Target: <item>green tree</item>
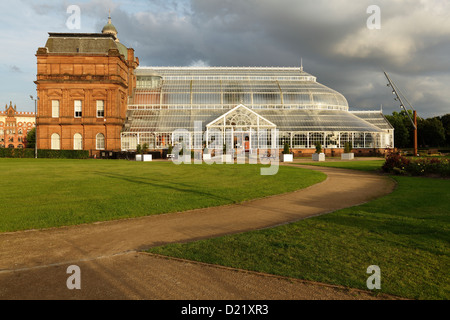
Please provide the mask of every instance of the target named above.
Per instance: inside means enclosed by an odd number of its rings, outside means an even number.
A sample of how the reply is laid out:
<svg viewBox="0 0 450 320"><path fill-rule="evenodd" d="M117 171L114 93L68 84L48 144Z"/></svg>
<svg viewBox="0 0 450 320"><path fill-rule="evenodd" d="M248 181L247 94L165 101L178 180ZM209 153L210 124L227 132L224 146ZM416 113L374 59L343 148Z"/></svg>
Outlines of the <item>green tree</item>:
<svg viewBox="0 0 450 320"><path fill-rule="evenodd" d="M287 142L284 144L284 147L283 154L290 154L290 150L289 145Z"/></svg>
<svg viewBox="0 0 450 320"><path fill-rule="evenodd" d="M387 119L394 128L394 142L396 147L403 148L408 147L412 144L410 141L410 132L405 120L410 122L405 113L399 113L394 111L392 115L386 115Z"/></svg>
<svg viewBox="0 0 450 320"><path fill-rule="evenodd" d="M26 142L26 148L35 148L36 138L36 128L34 128L27 133Z"/></svg>
<svg viewBox="0 0 450 320"><path fill-rule="evenodd" d="M445 131L445 137L446 145L449 146L450 146L450 114L447 114L441 117L440 118L441 121Z"/></svg>
<svg viewBox="0 0 450 320"><path fill-rule="evenodd" d="M418 140L420 145L426 147L439 147L445 145L445 130L440 118L436 117L430 118L418 122Z"/></svg>

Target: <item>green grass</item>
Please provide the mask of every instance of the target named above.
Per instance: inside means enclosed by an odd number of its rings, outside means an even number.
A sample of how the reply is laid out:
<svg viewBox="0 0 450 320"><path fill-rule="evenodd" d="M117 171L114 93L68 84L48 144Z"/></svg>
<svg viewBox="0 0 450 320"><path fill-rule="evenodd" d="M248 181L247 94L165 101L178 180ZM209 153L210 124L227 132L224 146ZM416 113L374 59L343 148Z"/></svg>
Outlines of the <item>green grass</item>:
<svg viewBox="0 0 450 320"><path fill-rule="evenodd" d="M317 162L299 163L297 164L308 165L320 166L329 167L342 168L358 170L367 171L380 171L383 164L384 164L385 160L384 159L380 160L374 160L342 161Z"/></svg>
<svg viewBox="0 0 450 320"><path fill-rule="evenodd" d="M369 265L378 265L381 269L381 290L375 291L415 299L450 299L450 180L407 177L393 177L398 183L397 189L391 194L363 205L342 210L329 214L274 228L190 243L170 245L149 250L154 253L255 271L339 285L367 290L366 281L369 276L365 271ZM357 165L362 168L357 162L352 162L351 166Z"/></svg>
<svg viewBox="0 0 450 320"><path fill-rule="evenodd" d="M0 194L0 232L71 225L173 212L236 203L256 198L294 191L324 180L326 175L316 172L280 166L278 174L271 176L260 176L260 165L176 165L170 162L154 162L150 163L123 161L90 160L14 159L0 159L0 180L2 184L2 190Z"/></svg>

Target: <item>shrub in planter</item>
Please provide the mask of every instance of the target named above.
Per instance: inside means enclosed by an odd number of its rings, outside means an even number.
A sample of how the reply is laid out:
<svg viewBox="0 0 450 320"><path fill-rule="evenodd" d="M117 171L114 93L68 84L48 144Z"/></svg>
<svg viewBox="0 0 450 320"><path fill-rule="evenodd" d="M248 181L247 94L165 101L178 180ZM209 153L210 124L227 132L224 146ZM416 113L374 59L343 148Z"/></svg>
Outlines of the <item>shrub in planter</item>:
<svg viewBox="0 0 450 320"><path fill-rule="evenodd" d="M315 145L317 155L318 154L322 153L322 146L320 142L316 142Z"/></svg>
<svg viewBox="0 0 450 320"><path fill-rule="evenodd" d="M344 146L344 153L351 153L352 149L353 149L352 144L351 142L346 142Z"/></svg>
<svg viewBox="0 0 450 320"><path fill-rule="evenodd" d="M144 153L148 153L149 149L149 147L147 143L144 143L142 147L142 151L143 155Z"/></svg>
<svg viewBox="0 0 450 320"><path fill-rule="evenodd" d="M325 155L322 151L322 146L320 142L317 142L315 143L316 151L312 156L313 161L325 161Z"/></svg>
<svg viewBox="0 0 450 320"><path fill-rule="evenodd" d="M350 152L352 151L352 143L350 142L346 142L344 146L344 152L345 153L341 154L341 159L344 160L353 160L354 158L354 153Z"/></svg>
<svg viewBox="0 0 450 320"><path fill-rule="evenodd" d="M286 143L284 145L283 153L282 151L283 157L283 162L292 162L293 160L293 154L291 154L290 150L289 145L290 144Z"/></svg>

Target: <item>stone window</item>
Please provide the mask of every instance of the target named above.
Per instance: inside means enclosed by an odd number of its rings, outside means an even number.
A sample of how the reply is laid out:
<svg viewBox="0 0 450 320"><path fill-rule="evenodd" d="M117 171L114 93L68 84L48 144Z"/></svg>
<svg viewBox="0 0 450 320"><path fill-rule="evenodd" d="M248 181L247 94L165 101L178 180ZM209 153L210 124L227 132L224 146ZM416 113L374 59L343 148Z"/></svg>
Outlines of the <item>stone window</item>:
<svg viewBox="0 0 450 320"><path fill-rule="evenodd" d="M104 150L105 148L105 137L102 133L98 133L96 137L96 149L99 150Z"/></svg>
<svg viewBox="0 0 450 320"><path fill-rule="evenodd" d="M81 118L82 116L82 101L80 100L75 100L74 103L74 117L77 118Z"/></svg>

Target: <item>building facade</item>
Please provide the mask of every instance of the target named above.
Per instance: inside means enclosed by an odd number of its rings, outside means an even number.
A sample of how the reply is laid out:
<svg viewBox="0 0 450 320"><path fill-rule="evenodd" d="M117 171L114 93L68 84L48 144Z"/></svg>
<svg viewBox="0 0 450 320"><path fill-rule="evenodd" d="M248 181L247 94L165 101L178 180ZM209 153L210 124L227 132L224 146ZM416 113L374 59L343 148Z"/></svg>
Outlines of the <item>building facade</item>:
<svg viewBox="0 0 450 320"><path fill-rule="evenodd" d="M262 68L198 67L141 67L136 70L137 85L129 101L127 119L122 134L122 150L135 150L138 144L146 144L152 149L161 150L180 142L179 134L173 135L175 131L186 130L182 142L191 149L210 148L211 141L220 141L236 153L255 153L260 149L266 149L273 144L273 133L277 132L278 139L275 145L281 150L286 142L297 155L313 154L317 141L330 153L341 154L346 143L350 142L354 148L362 152L382 151L393 146L393 128L380 111L351 112L346 98L341 94L319 83L315 77L301 68L282 68L268 67Z"/></svg>
<svg viewBox="0 0 450 320"><path fill-rule="evenodd" d="M31 112L18 112L16 106L13 107L12 102L10 102L10 106L6 105L4 111L0 111L0 148L26 148L27 144L27 135L35 126L35 113Z"/></svg>
<svg viewBox="0 0 450 320"><path fill-rule="evenodd" d="M49 33L49 37L45 46L37 50L37 78L35 82L37 86L38 102L38 149L90 150L92 155L97 154L102 150L113 150L117 151L121 149L120 136L126 119L127 101L134 87L135 81L134 71L140 62L134 55L134 50L126 47L118 41L116 30L109 19L108 24L103 28L102 33L94 34L66 33Z"/></svg>
<svg viewBox="0 0 450 320"><path fill-rule="evenodd" d="M50 33L45 47L37 49L38 70L36 83L39 98L38 109L38 147L42 149L63 149L90 150L92 155L102 150L115 151L136 151L138 145L148 145L149 149L161 152L181 142L190 149L199 150L210 147L219 141L227 148L236 153L256 153L261 149L276 145L282 148L286 142L295 153L304 155L314 153L316 142L337 154L342 153L345 144L349 142L361 152L394 148L393 128L380 111L351 112L345 97L340 93L317 82L316 77L304 71L303 66L295 68L219 67L139 67L139 61L134 55L134 50L127 48L118 41L116 29L109 18L108 23L99 34L82 34Z"/></svg>

